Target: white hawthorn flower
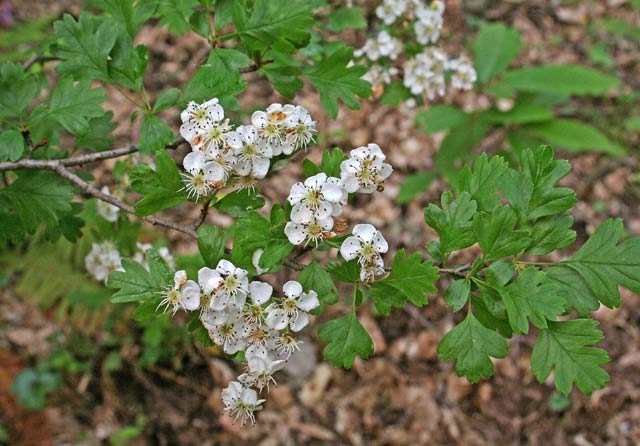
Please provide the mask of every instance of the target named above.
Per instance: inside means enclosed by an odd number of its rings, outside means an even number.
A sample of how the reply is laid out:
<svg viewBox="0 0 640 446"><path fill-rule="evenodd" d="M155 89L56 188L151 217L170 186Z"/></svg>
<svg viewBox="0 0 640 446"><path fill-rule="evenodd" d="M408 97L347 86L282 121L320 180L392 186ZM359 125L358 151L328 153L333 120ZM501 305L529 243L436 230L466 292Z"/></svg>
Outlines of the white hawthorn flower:
<svg viewBox="0 0 640 446"><path fill-rule="evenodd" d="M384 264L381 255L388 251L388 244L381 233L372 225L368 224L359 224L354 227L352 236L347 237L341 245L340 252L344 259L349 261L357 258L361 268L360 277L362 281L371 281L377 275L384 274Z"/></svg>
<svg viewBox="0 0 640 446"><path fill-rule="evenodd" d="M182 175L186 190L189 197L193 196L198 200L201 196L205 196L209 194L213 187L211 183L220 182L226 180L226 173L223 167L218 163L214 161L210 161L206 160L205 153L198 151L193 151L187 154L183 160L183 166L187 173Z"/></svg>
<svg viewBox="0 0 640 446"><path fill-rule="evenodd" d="M236 268L232 263L227 260L223 259L218 264L215 270L205 267L199 270L198 276L204 292L211 295L210 308L215 311L220 311L224 309L228 306L233 306L240 308L245 304L249 285L246 269Z"/></svg>
<svg viewBox="0 0 640 446"><path fill-rule="evenodd" d="M120 209L116 206L107 202L100 200L98 200L96 204L96 210L99 215L109 222L113 222L117 221ZM108 186L102 186L101 192L107 195L111 196Z"/></svg>
<svg viewBox="0 0 640 446"><path fill-rule="evenodd" d="M404 14L407 5L405 0L384 0L375 10L376 15L387 25L391 25L396 19Z"/></svg>
<svg viewBox="0 0 640 446"><path fill-rule="evenodd" d="M121 260L120 254L113 242L109 241L104 241L100 243L93 243L91 250L87 255L84 260L86 270L98 281L106 281L110 273L117 271L122 271Z"/></svg>
<svg viewBox="0 0 640 446"><path fill-rule="evenodd" d="M295 351L300 351L300 346L303 342L298 340L292 332L285 332L276 337L275 343L276 351L281 355L288 359Z"/></svg>
<svg viewBox="0 0 640 446"><path fill-rule="evenodd" d="M312 243L316 245L323 239L329 235L334 223L333 219L330 216L324 219L314 219L308 223L296 223L290 220L285 226L284 231L290 243L296 245Z"/></svg>
<svg viewBox="0 0 640 446"><path fill-rule="evenodd" d="M228 354L234 354L246 348L245 336L249 327L244 319L241 309L230 306L220 311L212 311L204 313L202 319L203 324L208 331L210 337L216 345L222 347L223 351Z"/></svg>
<svg viewBox="0 0 640 446"><path fill-rule="evenodd" d="M376 61L382 57L388 57L394 61L402 51L402 44L399 39L393 37L386 31L381 31L376 38L370 38L366 40L365 45L354 53L357 56L366 55L369 60Z"/></svg>
<svg viewBox="0 0 640 446"><path fill-rule="evenodd" d="M261 325L266 313L265 309L263 307L271 298L273 291L272 286L267 283L258 281L252 281L249 285L249 302L246 303L244 308L245 318L250 324Z"/></svg>
<svg viewBox="0 0 640 446"><path fill-rule="evenodd" d="M424 49L422 53L418 54L416 57L405 62L404 67L404 85L415 95L425 95L432 101L436 95L444 96L445 91L445 78L444 74L447 64L447 55L440 48L434 47L429 47Z"/></svg>
<svg viewBox="0 0 640 446"><path fill-rule="evenodd" d="M286 360L273 359L268 352L252 353L247 352L246 356L247 364L247 368L246 372L239 376L238 380L245 385L253 387L257 387L261 392L265 386L269 392L269 383L276 383L273 374L283 368L286 364Z"/></svg>
<svg viewBox="0 0 640 446"><path fill-rule="evenodd" d="M396 76L400 71L395 67L384 67L377 64L373 64L370 68L368 72L361 77L373 85L391 84L392 76Z"/></svg>
<svg viewBox="0 0 640 446"><path fill-rule="evenodd" d="M414 29L416 34L416 40L423 45L430 43L435 43L438 41L443 25L443 16L436 11L430 8L424 8L416 11L417 20L414 25Z"/></svg>
<svg viewBox="0 0 640 446"><path fill-rule="evenodd" d="M475 69L470 60L463 56L459 58L449 61L447 68L453 71L451 78L451 84L453 88L461 90L471 90L475 81L477 80L477 74Z"/></svg>
<svg viewBox="0 0 640 446"><path fill-rule="evenodd" d="M326 174L322 172L306 179L304 183L298 182L292 186L288 199L289 203L292 205L291 220L296 223L308 224L315 220L324 220L332 215L334 211L334 204L340 204L344 197L344 192L339 179L331 180Z"/></svg>
<svg viewBox="0 0 640 446"><path fill-rule="evenodd" d="M310 113L303 106L296 106L293 112L285 123L287 130L286 144L283 148L284 153L288 155L287 150L291 149L296 150L307 146L313 138L313 134L317 132L316 123L311 117Z"/></svg>
<svg viewBox="0 0 640 446"><path fill-rule="evenodd" d="M165 307L165 313L171 306L173 315L180 309L187 311L192 311L199 308L200 304L200 297L201 291L200 287L196 282L187 279L187 273L183 270L175 272L174 279L174 285L168 287L160 294L163 298L158 307Z"/></svg>
<svg viewBox="0 0 640 446"><path fill-rule="evenodd" d="M262 140L258 135L258 131L255 126L250 125L246 126L240 126L235 130L240 139L240 144L234 150L234 154L236 158L236 163L234 167L235 172L241 176L250 176L256 179L264 178L268 172L270 164L270 159L273 155L271 147Z"/></svg>
<svg viewBox="0 0 640 446"><path fill-rule="evenodd" d="M255 111L251 117L252 125L258 129L258 135L268 143L272 145L280 146L283 142L286 136L286 128L285 123L295 111L295 106L288 104L284 106L278 103L273 103L264 111ZM274 155L279 155L276 150L274 150Z"/></svg>
<svg viewBox="0 0 640 446"><path fill-rule="evenodd" d="M261 410L264 399L259 399L255 390L245 387L237 381L232 381L222 392L222 399L225 406L224 411L234 418L235 421L240 420L242 426L249 420L255 425L255 417L254 412Z"/></svg>
<svg viewBox="0 0 640 446"><path fill-rule="evenodd" d="M367 147L359 147L350 151L350 158L341 163L341 177L345 190L350 193L356 192L371 193L382 187L383 182L393 171L392 167L387 163L385 163L386 157L378 145L370 142Z"/></svg>
<svg viewBox="0 0 640 446"><path fill-rule="evenodd" d="M267 309L268 314L266 320L266 324L271 328L278 330L282 330L288 326L295 332L302 330L309 322L308 312L318 307L320 303L316 292L312 290L305 294L301 284L295 281L289 281L284 284L283 289L285 296L278 304L271 304Z"/></svg>
<svg viewBox="0 0 640 446"><path fill-rule="evenodd" d="M181 116L182 124L180 128L180 134L185 140L191 143L195 136L202 132L210 126L212 122L218 122L224 118L224 111L217 98L214 98L201 104L198 104L192 101L188 104L187 108L181 112Z"/></svg>

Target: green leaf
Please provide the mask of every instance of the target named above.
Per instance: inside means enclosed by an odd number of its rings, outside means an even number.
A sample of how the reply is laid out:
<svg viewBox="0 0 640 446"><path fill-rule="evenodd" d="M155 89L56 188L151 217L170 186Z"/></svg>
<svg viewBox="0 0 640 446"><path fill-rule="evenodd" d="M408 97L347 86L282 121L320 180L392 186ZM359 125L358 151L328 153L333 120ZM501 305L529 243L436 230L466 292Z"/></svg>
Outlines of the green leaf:
<svg viewBox="0 0 640 446"><path fill-rule="evenodd" d="M22 156L26 148L26 143L22 133L14 129L4 130L0 135L0 161L9 161L14 162L19 160Z"/></svg>
<svg viewBox="0 0 640 446"><path fill-rule="evenodd" d="M242 217L247 215L250 211L264 207L265 202L264 198L258 194L257 189L239 189L228 194L213 205L220 211L235 217Z"/></svg>
<svg viewBox="0 0 640 446"><path fill-rule="evenodd" d="M320 94L321 104L326 113L332 118L336 118L338 114L338 99L351 109L359 109L360 105L357 97L366 98L371 94L371 85L360 77L367 72L367 67L360 65L349 66L353 59L353 48L344 46L317 64L307 67L304 71L307 78Z"/></svg>
<svg viewBox="0 0 640 446"><path fill-rule="evenodd" d="M569 312L574 308L580 317L589 316L589 312L597 310L600 306L600 303L590 289L588 285L579 273L570 268L560 266L544 269L547 276L547 280L555 284L558 294L565 300L566 311Z"/></svg>
<svg viewBox="0 0 640 446"><path fill-rule="evenodd" d="M142 89L143 78L147 67L149 56L147 48L142 45L135 47L133 45L133 39L123 31L119 34L115 44L111 52L109 64L110 82L120 84L135 91L140 92Z"/></svg>
<svg viewBox="0 0 640 446"><path fill-rule="evenodd" d="M548 322L548 328L540 330L531 358L531 368L540 383L545 381L553 369L556 388L564 395L568 395L574 382L582 393L589 395L595 389L601 389L610 378L607 372L598 366L610 361L606 352L602 349L588 346L599 342L603 337L602 332L596 329L598 322L590 319L579 319L567 321Z"/></svg>
<svg viewBox="0 0 640 446"><path fill-rule="evenodd" d="M541 105L522 103L517 103L514 107L507 111L503 112L493 108L486 110L482 112L482 118L488 122L505 125L523 124L530 123L544 122L554 119L553 111L549 107Z"/></svg>
<svg viewBox="0 0 640 446"><path fill-rule="evenodd" d="M433 182L436 178L435 174L431 172L420 172L406 176L401 185L397 200L398 204L404 204L411 201L425 191Z"/></svg>
<svg viewBox="0 0 640 446"><path fill-rule="evenodd" d="M571 208L577 201L575 193L572 189L556 187L556 184L570 172L572 166L565 160L554 160L554 150L548 146L542 146L533 151L528 149L522 152L521 161L522 171L518 172L510 168L499 178L499 187L515 210L521 221L534 220L538 218L561 213Z"/></svg>
<svg viewBox="0 0 640 446"><path fill-rule="evenodd" d="M338 291L329 273L318 263L314 261L304 268L297 277L297 281L300 282L305 290L313 290L317 292L321 304L335 304L338 300Z"/></svg>
<svg viewBox="0 0 640 446"><path fill-rule="evenodd" d="M420 307L428 303L426 293L436 293L437 289L434 284L439 279L439 269L433 266L431 261L424 261L419 253L415 253L408 257L403 249L396 253L389 276L384 279L374 282L370 289L372 299L378 311L383 314L388 314L392 306L397 307L404 306L407 300Z"/></svg>
<svg viewBox="0 0 640 446"><path fill-rule="evenodd" d="M94 0L94 4L112 16L116 20L121 23L131 38L135 38L137 33L145 22L152 16L156 8L155 2L142 0L135 2L128 0Z"/></svg>
<svg viewBox="0 0 640 446"><path fill-rule="evenodd" d="M250 58L238 50L219 48L213 48L206 62L198 69L185 89L183 101L192 101L201 102L216 96L224 106L238 104L234 97L246 88L246 82L242 76L240 70L249 66Z"/></svg>
<svg viewBox="0 0 640 446"><path fill-rule="evenodd" d="M323 172L327 174L327 176L340 178L341 171L340 168L341 163L348 158L341 149L337 147L330 151L325 151L323 154L321 167Z"/></svg>
<svg viewBox="0 0 640 446"><path fill-rule="evenodd" d="M200 253L206 264L213 268L215 267L225 254L225 248L228 237L223 229L205 224L198 229L198 248Z"/></svg>
<svg viewBox="0 0 640 446"><path fill-rule="evenodd" d="M290 55L271 51L264 57L271 59L269 63L265 63L258 71L258 73L264 75L273 85L279 93L288 98L292 99L297 91L303 88L304 84L299 77L302 73L301 67L302 65L300 61L291 57Z"/></svg>
<svg viewBox="0 0 640 446"><path fill-rule="evenodd" d="M30 118L29 127L33 126L45 119L52 119L56 121L72 134L77 135L85 134L90 129L89 119L102 117L105 113L100 104L106 100L106 95L103 88L91 88L91 81L87 78L76 83L69 77L63 77L59 81L51 96L47 110L41 106L35 109Z"/></svg>
<svg viewBox="0 0 640 446"><path fill-rule="evenodd" d="M140 129L140 136L139 145L141 153L157 152L162 151L165 147L173 141L174 135L173 130L164 122L154 115L150 114L145 114L142 121Z"/></svg>
<svg viewBox="0 0 640 446"><path fill-rule="evenodd" d="M459 176L459 172L458 161L468 159L472 151L484 138L489 128L488 125L475 118L467 121L465 123L451 129L442 142L435 158L435 167L442 173L452 182Z"/></svg>
<svg viewBox="0 0 640 446"><path fill-rule="evenodd" d="M610 308L617 307L621 304L618 286L622 285L635 293L640 293L640 238L631 238L619 243L624 235L623 223L621 219L606 219L597 229L594 233L573 257L562 262L560 268L570 268L580 275L590 291L587 299L591 302L593 298Z"/></svg>
<svg viewBox="0 0 640 446"><path fill-rule="evenodd" d="M234 243L232 253L232 261L237 265L249 270L253 270L252 259L253 254L258 248L263 250L260 261L261 267L270 269L279 264L290 253L293 248L284 233L284 227L286 223L286 217L283 209L278 205L274 205L271 210L270 221L263 217L255 211L251 211L245 216L238 219L234 229Z"/></svg>
<svg viewBox="0 0 640 446"><path fill-rule="evenodd" d="M141 216L150 215L165 209L176 206L186 201L186 197L185 192L181 191L184 187L176 164L173 160L165 151L157 152L155 157L156 167L155 171L147 166L140 165L130 172L132 184L132 188L144 197L134 205L135 214Z"/></svg>
<svg viewBox="0 0 640 446"><path fill-rule="evenodd" d="M452 308L454 312L458 311L464 307L468 300L470 295L470 281L466 279L458 279L452 283L446 291L444 295L444 299L448 306Z"/></svg>
<svg viewBox="0 0 640 446"><path fill-rule="evenodd" d="M329 14L327 29L332 32L338 33L351 28L353 30L366 28L367 24L363 10L358 7L342 7L335 10Z"/></svg>
<svg viewBox="0 0 640 446"><path fill-rule="evenodd" d="M309 159L305 159L302 164L304 176L306 177L310 177L316 175L316 174L321 172L321 169L317 166L310 160Z"/></svg>
<svg viewBox="0 0 640 446"><path fill-rule="evenodd" d="M576 239L576 232L572 229L573 225L573 217L569 215L564 215L560 216L550 216L537 220L531 229L531 244L525 251L525 253L538 256L547 254L557 249L560 249L572 245Z"/></svg>
<svg viewBox="0 0 640 446"><path fill-rule="evenodd" d="M614 77L584 66L576 65L546 65L519 69L507 72L503 78L502 83L517 90L532 92L544 92L575 95L594 95L605 94L620 85L620 81Z"/></svg>
<svg viewBox="0 0 640 446"><path fill-rule="evenodd" d="M61 214L67 213L72 210L71 201L75 195L73 187L68 183L61 181L60 177L51 172L39 171L22 172L17 179L7 187L0 189L0 205L3 200L7 200L9 207L15 211L17 218L26 232L33 233L38 227L40 223L44 223L48 226L58 225Z"/></svg>
<svg viewBox="0 0 640 446"><path fill-rule="evenodd" d="M40 90L40 84L34 75L25 73L21 65L11 62L6 62L0 66L0 116L10 116L8 117L20 116Z"/></svg>
<svg viewBox="0 0 640 446"><path fill-rule="evenodd" d="M451 252L471 246L476 240L473 230L472 221L476 212L477 205L475 201L471 199L470 193L464 192L457 197L452 199L453 194L450 192L445 192L441 198L441 208L432 203L424 210L425 222L437 232L440 238L440 249L441 255L445 258Z"/></svg>
<svg viewBox="0 0 640 446"><path fill-rule="evenodd" d="M354 260L346 262L345 261L337 262L332 260L328 262L327 269L331 275L335 280L347 283L357 283L360 279L360 266L355 258Z"/></svg>
<svg viewBox="0 0 640 446"><path fill-rule="evenodd" d="M520 273L516 280L504 288L497 288L500 295L504 301L510 325L515 333L529 333L529 320L538 328L547 328L547 320L553 320L564 311L564 300L559 294L553 282L545 280L546 273L531 267Z"/></svg>
<svg viewBox="0 0 640 446"><path fill-rule="evenodd" d="M396 108L400 103L409 99L412 97L411 91L405 86L402 81L394 81L389 84L385 85L383 94L380 98L381 104L386 105L390 105Z"/></svg>
<svg viewBox="0 0 640 446"><path fill-rule="evenodd" d="M191 28L189 20L194 11L194 8L198 6L198 0L158 0L158 8L155 15L160 18L160 26L167 26L168 30L176 35L180 35Z"/></svg>
<svg viewBox="0 0 640 446"><path fill-rule="evenodd" d="M483 252L485 260L490 261L513 255L519 253L528 247L531 241L529 237L529 231L523 230L515 230L515 226L517 221L517 217L514 211L509 207L503 206L495 209L493 213L482 212L475 215L473 221L473 226L476 238Z"/></svg>
<svg viewBox="0 0 640 446"><path fill-rule="evenodd" d="M47 396L51 393L57 391L62 386L63 382L62 376L59 373L43 370L44 371L28 368L23 370L16 376L11 385L11 393L17 396L18 403L25 408L34 411L42 409L47 404Z"/></svg>
<svg viewBox="0 0 640 446"><path fill-rule="evenodd" d="M470 118L469 115L457 107L442 104L431 106L428 109L418 112L415 117L415 123L417 128L427 133L433 133L450 129L467 124Z"/></svg>
<svg viewBox="0 0 640 446"><path fill-rule="evenodd" d="M501 200L497 195L497 179L507 170L508 166L504 158L497 156L489 158L483 153L475 161L473 169L466 165L461 171L458 182L460 192L468 192L473 200L477 202L479 210L488 211L492 210Z"/></svg>
<svg viewBox="0 0 640 446"><path fill-rule="evenodd" d="M251 51L260 51L272 48L280 52L291 54L297 48L301 48L309 41L311 27L314 23L313 14L310 4L305 0L256 0L252 11L247 16L240 3L236 2L234 6L233 19L238 34Z"/></svg>
<svg viewBox="0 0 640 446"><path fill-rule="evenodd" d="M113 22L103 17L93 16L83 11L77 21L70 14L64 14L63 18L54 23L54 35L55 43L52 48L53 55L62 60L56 67L56 71L62 74L70 74L77 78L83 77L110 81L109 66L109 55L116 42L119 33L113 31Z"/></svg>
<svg viewBox="0 0 640 446"><path fill-rule="evenodd" d="M324 358L331 361L335 367L351 368L354 363L356 355L364 359L368 358L374 351L373 343L369 335L357 318L354 309L346 316L326 322L318 327L318 337L320 341L329 343L323 350L323 354Z"/></svg>
<svg viewBox="0 0 640 446"><path fill-rule="evenodd" d="M507 341L494 331L486 328L470 311L468 316L442 339L437 349L443 360L456 360L456 372L458 376L466 376L470 382L477 382L482 378L490 378L493 374L494 368L490 357L499 358L504 358L508 350Z"/></svg>
<svg viewBox="0 0 640 446"><path fill-rule="evenodd" d="M173 273L163 259L153 250L147 251L147 258L149 266L149 271L144 268L141 264L131 259L122 259L122 266L125 271L115 271L110 274L107 283L107 287L118 290L112 297L111 301L114 303L137 302L155 299L165 288L173 283Z"/></svg>
<svg viewBox="0 0 640 446"><path fill-rule="evenodd" d="M482 26L477 36L474 44L475 64L479 82L485 83L508 67L518 54L521 46L521 41L519 33L516 29L508 27L500 23L494 24L486 24Z"/></svg>
<svg viewBox="0 0 640 446"><path fill-rule="evenodd" d="M109 111L100 117L92 118L88 121L89 128L85 133L77 135L74 145L77 149L82 148L94 151L106 150L113 146L114 139L111 133L117 127L117 123L112 121L113 116L113 112Z"/></svg>
<svg viewBox="0 0 640 446"><path fill-rule="evenodd" d="M543 139L548 143L571 152L593 151L606 153L612 155L622 155L628 152L626 148L613 142L604 134L594 127L576 120L566 119L554 119L554 120L542 123L533 124L529 124L523 127L523 131Z"/></svg>

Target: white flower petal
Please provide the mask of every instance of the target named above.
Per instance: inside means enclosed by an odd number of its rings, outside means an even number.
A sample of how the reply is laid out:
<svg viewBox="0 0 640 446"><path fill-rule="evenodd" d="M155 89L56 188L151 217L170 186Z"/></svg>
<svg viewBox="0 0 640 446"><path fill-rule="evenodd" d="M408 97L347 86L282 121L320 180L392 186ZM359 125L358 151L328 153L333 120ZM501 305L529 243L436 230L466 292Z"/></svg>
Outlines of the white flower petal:
<svg viewBox="0 0 640 446"><path fill-rule="evenodd" d="M299 245L303 243L306 238L308 234L308 230L306 225L296 223L289 221L285 226L284 232L288 239L291 244L295 245Z"/></svg>
<svg viewBox="0 0 640 446"><path fill-rule="evenodd" d="M373 225L369 224L359 224L354 227L352 233L361 240L365 242L372 242L378 231L376 229Z"/></svg>
<svg viewBox="0 0 640 446"><path fill-rule="evenodd" d="M174 275L174 287L175 289L179 289L187 280L187 276L186 271L182 270L178 270Z"/></svg>
<svg viewBox="0 0 640 446"><path fill-rule="evenodd" d="M204 154L199 151L193 151L184 157L183 162L183 166L185 170L191 173L196 173L203 169L205 162Z"/></svg>
<svg viewBox="0 0 640 446"><path fill-rule="evenodd" d="M340 252L343 258L348 261L355 259L358 255L362 247L361 241L357 237L349 236L343 242L340 248Z"/></svg>
<svg viewBox="0 0 640 446"><path fill-rule="evenodd" d="M300 299L297 304L298 308L308 312L320 306L320 304L317 293L313 290L311 290L307 293L303 293Z"/></svg>
<svg viewBox="0 0 640 446"><path fill-rule="evenodd" d="M249 288L251 299L255 304L259 304L261 305L269 301L272 295L273 291L272 286L267 283L258 281L254 281L250 283Z"/></svg>
<svg viewBox="0 0 640 446"><path fill-rule="evenodd" d="M285 295L291 298L297 298L302 294L303 290L302 286L299 282L291 280L293 281L287 281L283 286L283 291Z"/></svg>
<svg viewBox="0 0 640 446"><path fill-rule="evenodd" d="M198 282L206 294L210 294L222 283L222 279L219 272L207 267L202 267L198 272Z"/></svg>
<svg viewBox="0 0 640 446"><path fill-rule="evenodd" d="M216 271L217 271L221 274L225 275L229 275L233 274L236 270L236 268L234 264L229 261L225 259L221 259L216 267Z"/></svg>
<svg viewBox="0 0 640 446"><path fill-rule="evenodd" d="M378 253L386 253L388 250L388 244L386 240L383 236L380 231L377 231L377 233L373 240L373 243L374 247Z"/></svg>
<svg viewBox="0 0 640 446"><path fill-rule="evenodd" d="M280 309L274 309L269 312L265 320L267 326L273 329L277 330L281 330L285 328L289 322L289 318L284 310Z"/></svg>
<svg viewBox="0 0 640 446"><path fill-rule="evenodd" d="M316 214L312 210L308 204L304 202L299 202L293 206L290 217L293 222L299 223L309 224L314 218ZM326 217L326 214L323 216Z"/></svg>
<svg viewBox="0 0 640 446"><path fill-rule="evenodd" d="M291 320L289 325L292 331L297 332L298 332L308 325L309 321L309 318L307 313L303 312L298 312L297 316L296 318Z"/></svg>
<svg viewBox="0 0 640 446"><path fill-rule="evenodd" d="M181 297L180 302L184 309L188 311L192 311L198 308L200 304L200 298L201 290L199 285L195 282L189 279L181 290Z"/></svg>

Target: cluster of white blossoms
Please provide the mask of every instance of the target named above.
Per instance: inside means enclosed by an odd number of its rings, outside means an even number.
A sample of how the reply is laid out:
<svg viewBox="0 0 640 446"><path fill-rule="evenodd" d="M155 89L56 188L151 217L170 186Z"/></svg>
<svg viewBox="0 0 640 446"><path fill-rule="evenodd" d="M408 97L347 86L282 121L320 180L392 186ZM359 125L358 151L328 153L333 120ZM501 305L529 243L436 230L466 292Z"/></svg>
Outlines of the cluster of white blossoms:
<svg viewBox="0 0 640 446"><path fill-rule="evenodd" d="M252 115L250 125L240 125L235 127L231 124L217 98L214 98L201 104L190 102L181 115L182 124L180 128L180 135L192 146L192 151L183 160L185 188L189 195L197 199L227 185L228 180L237 179L241 187L253 187L258 179L264 178L268 173L272 158L283 154L288 155L308 145L316 131L316 125L307 110L300 106L272 104L264 111L255 111Z"/></svg>
<svg viewBox="0 0 640 446"><path fill-rule="evenodd" d="M270 383L274 383L273 374L284 367L291 354L298 350L300 343L295 334L309 324L309 312L319 306L318 294L312 290L305 292L301 284L290 280L283 285L283 297L273 297L273 287L266 282L249 280L247 271L237 267L227 260L220 260L215 269L204 267L199 270L197 281L189 280L185 271L176 271L173 284L165 289L159 306L175 314L179 310L200 312L199 317L213 342L229 355L244 351L245 371L221 393L226 412L243 424L248 420L254 423L254 412L261 410L264 399L259 399L257 394L265 389L268 393Z"/></svg>
<svg viewBox="0 0 640 446"><path fill-rule="evenodd" d="M334 219L342 214L343 206L347 204L348 194L357 192L364 193L372 193L381 188L385 180L392 172L392 168L386 161L386 157L378 145L373 143L365 147L359 147L350 151L350 157L341 163L341 178L329 177L324 173L319 173L293 185L289 194L288 200L292 207L289 221L285 226L284 232L291 243L297 245L313 243L316 245L325 238L333 236Z"/></svg>
<svg viewBox="0 0 640 446"><path fill-rule="evenodd" d="M355 51L354 54L357 57L364 55L371 61L376 61L382 57L387 57L392 60L395 60L401 53L403 48L400 40L391 36L387 31L382 31L374 38L368 38L363 47Z"/></svg>
<svg viewBox="0 0 640 446"><path fill-rule="evenodd" d="M355 53L357 57L365 56L372 62L369 72L362 77L381 91L383 85L389 84L395 80L396 76L401 75L402 81L412 94L428 100L444 95L446 90L445 72L451 72L451 87L460 90L470 90L477 79L476 71L468 57L450 58L445 51L436 45L439 40L443 26L444 2L437 0L427 3L421 0L383 0L375 11L386 27L400 21L400 26L407 26L415 35L416 41L425 46L422 52L410 58L401 59L402 45L399 39L392 37L387 30L380 31L377 38L369 38L362 49ZM392 63L396 60L400 61L396 66ZM407 103L415 103L412 98Z"/></svg>
<svg viewBox="0 0 640 446"><path fill-rule="evenodd" d="M115 222L117 221L120 209L116 206L107 202L99 199L96 203L96 210L99 215L106 220L110 222ZM108 186L102 186L101 192L108 196L112 196Z"/></svg>
<svg viewBox="0 0 640 446"><path fill-rule="evenodd" d="M107 240L99 243L93 243L90 251L84 259L85 268L90 275L98 281L106 281L110 273L116 271L122 271L121 258L120 252L112 241ZM133 259L142 265L145 269L149 269L147 258L147 251L152 248L151 244L137 242ZM159 255L171 268L175 268L175 261L167 247L161 247L157 250Z"/></svg>

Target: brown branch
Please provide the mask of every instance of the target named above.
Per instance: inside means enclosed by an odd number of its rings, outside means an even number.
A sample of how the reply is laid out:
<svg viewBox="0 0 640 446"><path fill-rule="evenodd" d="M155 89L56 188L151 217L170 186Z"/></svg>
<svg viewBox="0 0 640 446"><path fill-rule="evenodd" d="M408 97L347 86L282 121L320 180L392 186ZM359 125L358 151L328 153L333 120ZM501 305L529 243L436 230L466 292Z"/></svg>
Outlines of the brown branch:
<svg viewBox="0 0 640 446"><path fill-rule="evenodd" d="M83 155L76 157L58 160L35 160L27 159L16 162L0 162L0 172L11 170L47 170L55 172L62 177L70 181L87 194L109 203L130 214L135 215L143 220L152 224L181 232L197 239L197 231L190 225L185 225L169 221L159 217L147 216L137 216L133 207L110 195L104 193L80 177L67 167L78 166L102 160L118 157L137 152L138 148L132 144L131 146L107 151ZM183 138L179 138L165 148L174 149L185 142Z"/></svg>
<svg viewBox="0 0 640 446"><path fill-rule="evenodd" d="M67 167L78 166L108 159L124 156L138 152L139 148L133 144L129 146L100 152L85 154L70 158L57 160L35 160L27 159L16 162L0 162L0 172L11 170L32 170L36 169L49 170L55 170L56 166L61 165ZM164 148L171 150L175 149L186 142L181 136Z"/></svg>
<svg viewBox="0 0 640 446"><path fill-rule="evenodd" d="M199 220L194 224L194 230L197 231L204 222L205 221L209 211L211 202L212 201L212 197L211 196L203 203L202 208L200 214Z"/></svg>
<svg viewBox="0 0 640 446"><path fill-rule="evenodd" d="M86 193L101 200L109 203L130 214L134 215L151 224L164 227L181 232L197 239L197 234L193 227L169 221L159 217L147 216L137 216L133 207L121 201L115 197L102 192L94 186L79 177L72 171L62 165L58 164L53 168L48 169L56 172L57 174L73 183Z"/></svg>

